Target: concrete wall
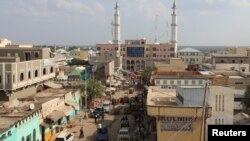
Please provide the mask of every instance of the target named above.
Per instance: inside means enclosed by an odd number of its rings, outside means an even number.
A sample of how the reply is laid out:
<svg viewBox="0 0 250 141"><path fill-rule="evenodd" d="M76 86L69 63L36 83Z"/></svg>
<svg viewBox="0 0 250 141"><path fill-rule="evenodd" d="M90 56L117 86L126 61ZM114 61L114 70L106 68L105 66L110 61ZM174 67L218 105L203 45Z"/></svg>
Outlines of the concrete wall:
<svg viewBox="0 0 250 141"><path fill-rule="evenodd" d="M212 111L212 116L209 120L210 123L208 124L233 124L233 120L234 104L234 96L235 90L234 88L217 86L210 86L211 101Z"/></svg>
<svg viewBox="0 0 250 141"><path fill-rule="evenodd" d="M30 141L36 140L41 141L41 133L39 125L39 122L38 113L33 113L31 117L31 115L27 117L26 118L21 120L8 130L4 133L0 135L0 138L3 134L7 134L8 138L7 138L3 141L22 141L22 139L24 139L24 141L26 141L28 137L29 139L30 137ZM11 135L9 137L8 135L8 131L11 131ZM34 140L34 133L36 138Z"/></svg>
<svg viewBox="0 0 250 141"><path fill-rule="evenodd" d="M191 107L171 106L149 106L148 104L147 109L147 111L150 116L152 116L156 117L157 139L159 141L164 141L171 138L174 140L183 141L200 141L200 136L202 119L201 118L202 112L202 108L195 107ZM191 123L192 129L188 131L180 131L182 132L176 131L169 131L161 130L161 122L159 117L162 117L160 116L186 117L195 117L193 121L188 123ZM208 107L207 112L208 117L211 116L211 108L209 108Z"/></svg>
<svg viewBox="0 0 250 141"><path fill-rule="evenodd" d="M0 85L0 90L16 90L16 89L31 85L36 83L39 82L50 79L55 77L55 69L54 65L55 63L53 58L49 59L35 60L16 63L0 63L0 80L1 78ZM45 69L46 73L44 75L44 71ZM36 70L37 72L37 77L36 74Z"/></svg>

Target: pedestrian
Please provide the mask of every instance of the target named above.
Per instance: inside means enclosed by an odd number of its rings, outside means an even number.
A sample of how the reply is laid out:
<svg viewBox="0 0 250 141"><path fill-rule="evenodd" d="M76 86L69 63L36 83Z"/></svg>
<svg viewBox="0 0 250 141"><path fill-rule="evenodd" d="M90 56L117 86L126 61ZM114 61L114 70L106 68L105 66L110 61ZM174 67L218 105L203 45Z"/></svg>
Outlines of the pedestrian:
<svg viewBox="0 0 250 141"><path fill-rule="evenodd" d="M97 115L94 116L95 123L97 123Z"/></svg>
<svg viewBox="0 0 250 141"><path fill-rule="evenodd" d="M81 127L80 132L79 138L84 138L83 127Z"/></svg>
<svg viewBox="0 0 250 141"><path fill-rule="evenodd" d="M102 122L104 122L104 113L101 114Z"/></svg>

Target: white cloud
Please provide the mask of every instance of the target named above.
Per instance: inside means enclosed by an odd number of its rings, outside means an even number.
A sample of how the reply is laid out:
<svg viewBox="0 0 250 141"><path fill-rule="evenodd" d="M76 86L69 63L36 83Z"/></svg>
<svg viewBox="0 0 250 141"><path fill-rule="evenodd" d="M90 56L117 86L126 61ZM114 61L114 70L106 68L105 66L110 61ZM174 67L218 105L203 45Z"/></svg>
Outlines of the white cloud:
<svg viewBox="0 0 250 141"><path fill-rule="evenodd" d="M163 0L138 0L139 11L140 10L144 14L151 20L155 20L155 16L157 15L159 17L163 17L161 18L165 19L169 16L170 12L168 8L164 4L162 1Z"/></svg>
<svg viewBox="0 0 250 141"><path fill-rule="evenodd" d="M250 0L204 0L207 2L211 4L216 4L214 3L222 2L233 5L233 6L237 6L245 8L249 8L250 6Z"/></svg>
<svg viewBox="0 0 250 141"><path fill-rule="evenodd" d="M230 0L231 4L237 6L245 8L250 8L250 0Z"/></svg>

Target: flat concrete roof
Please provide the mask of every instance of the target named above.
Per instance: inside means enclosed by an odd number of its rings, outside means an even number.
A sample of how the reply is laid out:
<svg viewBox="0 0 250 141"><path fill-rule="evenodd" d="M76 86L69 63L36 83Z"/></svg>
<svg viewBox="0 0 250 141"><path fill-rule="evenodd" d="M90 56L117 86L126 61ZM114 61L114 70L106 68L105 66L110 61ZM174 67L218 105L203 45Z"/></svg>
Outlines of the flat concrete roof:
<svg viewBox="0 0 250 141"><path fill-rule="evenodd" d="M20 103L18 107L14 108L13 104L10 102L6 102L1 104L0 111L0 133L4 132L20 120L24 119L24 118L33 113L36 112L41 109L42 104L55 98L60 97L74 90L72 89L52 89L50 88L35 94L31 96L24 98L22 98L18 99L19 103ZM35 106L36 107L32 110L29 110L29 106L32 102ZM6 106L1 106L4 105Z"/></svg>
<svg viewBox="0 0 250 141"><path fill-rule="evenodd" d="M163 89L159 86L150 86L148 89L147 105L153 106L157 106L164 105L164 106L171 105L177 105L176 100L176 89Z"/></svg>

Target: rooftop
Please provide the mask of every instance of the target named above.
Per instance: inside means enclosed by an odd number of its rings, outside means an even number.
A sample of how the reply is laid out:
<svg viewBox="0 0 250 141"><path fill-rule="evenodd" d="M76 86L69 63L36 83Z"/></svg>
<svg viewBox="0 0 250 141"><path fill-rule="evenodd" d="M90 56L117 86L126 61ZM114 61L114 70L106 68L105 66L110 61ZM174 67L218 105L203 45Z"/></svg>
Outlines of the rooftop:
<svg viewBox="0 0 250 141"><path fill-rule="evenodd" d="M248 56L237 54L212 54L212 56L217 57L225 57L223 58L230 57L241 57L248 58Z"/></svg>
<svg viewBox="0 0 250 141"><path fill-rule="evenodd" d="M185 48L178 51L179 52L201 52L201 51L196 49L190 48Z"/></svg>
<svg viewBox="0 0 250 141"><path fill-rule="evenodd" d="M172 105L177 105L176 100L175 102L176 96L176 90L174 89L162 89L161 87L157 86L150 86L148 90L148 92L147 105L156 106L164 105L165 106L170 105L174 106Z"/></svg>
<svg viewBox="0 0 250 141"><path fill-rule="evenodd" d="M20 120L21 120L35 112L36 112L41 109L42 104L55 98L60 97L72 91L71 89L47 89L34 95L26 98L18 99L18 106L14 107L14 106L16 102L12 101L11 102L1 103L0 110L0 133L4 132L6 130L12 126ZM32 110L30 109L30 105L33 104L34 104L34 109Z"/></svg>

